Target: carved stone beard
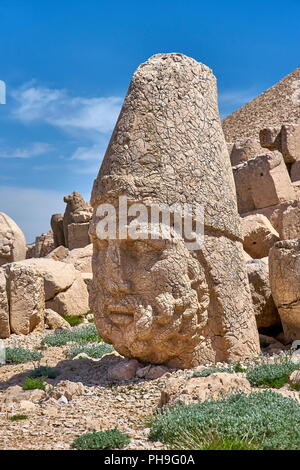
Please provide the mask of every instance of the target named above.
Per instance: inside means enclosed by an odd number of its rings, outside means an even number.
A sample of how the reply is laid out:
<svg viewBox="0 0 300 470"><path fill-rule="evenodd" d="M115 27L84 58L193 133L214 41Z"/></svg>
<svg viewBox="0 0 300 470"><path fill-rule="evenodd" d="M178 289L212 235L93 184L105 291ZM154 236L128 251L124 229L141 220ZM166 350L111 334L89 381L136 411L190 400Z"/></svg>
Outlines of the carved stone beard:
<svg viewBox="0 0 300 470"><path fill-rule="evenodd" d="M207 323L208 315L209 294L204 272L198 262L187 249L183 240L127 240L98 240L93 262L97 280L101 278L103 283L92 297L93 308L99 313L96 318L96 323L104 340L115 345L119 353L128 357L134 357L147 362L172 364L172 360L183 354L194 354L201 339L201 332Z"/></svg>

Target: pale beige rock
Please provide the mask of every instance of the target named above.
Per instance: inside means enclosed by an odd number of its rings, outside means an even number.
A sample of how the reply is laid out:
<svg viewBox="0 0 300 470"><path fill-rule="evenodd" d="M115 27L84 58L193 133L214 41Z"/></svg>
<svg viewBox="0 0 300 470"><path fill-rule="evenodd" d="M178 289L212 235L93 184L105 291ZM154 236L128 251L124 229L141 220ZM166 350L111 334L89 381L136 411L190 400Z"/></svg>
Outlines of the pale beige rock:
<svg viewBox="0 0 300 470"><path fill-rule="evenodd" d="M274 300L279 312L286 339L290 341L299 340L300 336L300 271L299 267L300 263L300 239L286 240L278 242L274 245L270 251L269 258L270 282L271 289Z"/></svg>
<svg viewBox="0 0 300 470"><path fill-rule="evenodd" d="M289 383L293 385L300 385L300 370L296 370L292 372L289 378Z"/></svg>
<svg viewBox="0 0 300 470"><path fill-rule="evenodd" d="M257 139L247 138L236 142L233 145L230 152L230 158L232 166L234 166L249 160L258 156L264 153L264 150Z"/></svg>
<svg viewBox="0 0 300 470"><path fill-rule="evenodd" d="M92 302L96 325L105 341L113 344L120 354L147 362L185 368L208 362L221 360L234 361L257 355L259 350L258 337L244 262L239 218L237 212L230 161L219 118L215 78L206 66L180 54L158 54L140 66L135 73L93 189L92 204L94 208L103 203L110 203L117 207L119 195L127 195L130 205L135 202L157 205L179 203L202 203L205 208L205 243L201 250L189 251L183 239L161 240L98 240L96 234L97 216L95 211L90 231L94 242Z"/></svg>
<svg viewBox="0 0 300 470"><path fill-rule="evenodd" d="M62 214L53 214L51 218L51 226L53 233L54 243L54 247L56 248L60 246L65 246L65 241L63 223L63 218Z"/></svg>
<svg viewBox="0 0 300 470"><path fill-rule="evenodd" d="M68 225L68 248L71 250L82 248L90 244L91 244L91 242L89 234L89 222L87 223L73 223Z"/></svg>
<svg viewBox="0 0 300 470"><path fill-rule="evenodd" d="M277 150L281 151L281 138L280 129L278 128L265 128L260 130L259 135L260 143L261 147L266 148L272 151Z"/></svg>
<svg viewBox="0 0 300 470"><path fill-rule="evenodd" d="M46 301L53 298L57 293L64 291L70 287L74 282L78 273L73 265L61 262L46 258L33 258L31 259L25 260L22 264L29 267L41 276L44 280L45 298Z"/></svg>
<svg viewBox="0 0 300 470"><path fill-rule="evenodd" d="M230 394L239 393L251 393L251 386L249 382L242 374L226 373L214 373L206 377L193 377L188 379L180 378L170 378L161 392L161 396L158 408L166 405L171 406L194 404L198 402L203 402L209 400L213 401L223 399Z"/></svg>
<svg viewBox="0 0 300 470"><path fill-rule="evenodd" d="M45 305L44 282L43 278L30 263L31 260L25 260L6 265L6 269L10 315L10 325L12 333L21 334L28 334L33 331L39 331L44 329L44 311Z"/></svg>
<svg viewBox="0 0 300 470"><path fill-rule="evenodd" d="M60 261L71 264L75 267L75 269L81 272L86 273L92 273L92 263L93 245L89 244L82 248L73 249L69 251L67 248L61 246L52 251L47 257L55 260Z"/></svg>
<svg viewBox="0 0 300 470"><path fill-rule="evenodd" d="M46 302L46 307L53 310L62 316L69 315L76 316L80 316L84 314L90 310L89 305L89 296L87 286L81 275L81 273L77 273L77 276L75 280L72 284L67 290L60 292L51 299ZM70 266L72 265L65 264L65 266Z"/></svg>
<svg viewBox="0 0 300 470"><path fill-rule="evenodd" d="M8 338L10 335L9 308L7 294L7 285L5 273L4 269L0 269L0 338Z"/></svg>
<svg viewBox="0 0 300 470"><path fill-rule="evenodd" d="M108 378L111 380L130 380L134 378L137 370L140 364L137 360L133 359L129 360L125 359L119 362L115 365L110 368L108 372Z"/></svg>
<svg viewBox="0 0 300 470"><path fill-rule="evenodd" d="M281 129L281 151L283 155L284 159L286 163L292 163L300 159L300 124L296 125L290 124L284 124Z"/></svg>
<svg viewBox="0 0 300 470"><path fill-rule="evenodd" d="M55 388L53 395L54 398L58 399L62 396L66 397L68 401L73 399L75 397L80 396L85 394L85 389L84 385L80 382L73 382L66 380L58 383L58 384Z"/></svg>
<svg viewBox="0 0 300 470"><path fill-rule="evenodd" d="M295 198L295 192L288 173L283 157L280 152L274 151L258 157L240 165L233 167L233 172L235 180L238 208L240 213L250 212L255 209L265 208L271 206L277 205L282 202L291 200Z"/></svg>
<svg viewBox="0 0 300 470"><path fill-rule="evenodd" d="M281 324L280 318L272 296L269 279L269 275L268 258L263 258L259 260L254 260L251 262L247 263L247 269L253 304L257 325L258 328L263 328L275 326L280 326Z"/></svg>
<svg viewBox="0 0 300 470"><path fill-rule="evenodd" d="M56 329L60 328L71 329L71 327L69 323L62 317L56 312L50 309L45 309L45 324L51 329Z"/></svg>
<svg viewBox="0 0 300 470"><path fill-rule="evenodd" d="M243 245L245 251L253 258L263 258L268 256L269 251L276 241L279 241L279 234L273 227L269 221L264 215L260 214L256 214L243 217L241 221L242 223Z"/></svg>
<svg viewBox="0 0 300 470"><path fill-rule="evenodd" d="M27 247L26 246L26 241L23 233L16 223L7 215L0 212L0 265L4 264L25 259Z"/></svg>
<svg viewBox="0 0 300 470"><path fill-rule="evenodd" d="M37 237L36 238L35 242L34 257L39 258L41 258L47 256L55 247L54 239L52 230L48 231L48 232Z"/></svg>
<svg viewBox="0 0 300 470"><path fill-rule="evenodd" d="M69 241L68 226L75 223L81 224L88 223L91 218L92 214L92 209L89 203L85 202L81 194L77 192L74 192L69 195L64 197L64 200L67 204L63 218L63 227L65 242L65 246L69 248ZM82 246L73 246L73 248L77 248ZM90 244L89 240L86 244ZM74 240L71 241L74 242Z"/></svg>

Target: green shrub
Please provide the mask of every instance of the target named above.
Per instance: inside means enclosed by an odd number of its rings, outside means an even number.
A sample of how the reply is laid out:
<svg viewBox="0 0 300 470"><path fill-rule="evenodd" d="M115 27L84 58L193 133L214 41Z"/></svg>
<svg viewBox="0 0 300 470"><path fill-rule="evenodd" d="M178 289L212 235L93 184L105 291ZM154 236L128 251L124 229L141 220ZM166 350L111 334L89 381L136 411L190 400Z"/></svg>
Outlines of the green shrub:
<svg viewBox="0 0 300 470"><path fill-rule="evenodd" d="M252 386L260 387L281 388L288 380L290 375L294 370L299 369L299 365L289 362L282 362L284 363L270 364L264 364L256 366L247 372L247 378Z"/></svg>
<svg viewBox="0 0 300 470"><path fill-rule="evenodd" d="M300 384L298 383L294 384L291 384L290 386L291 390L299 392L300 390Z"/></svg>
<svg viewBox="0 0 300 470"><path fill-rule="evenodd" d="M42 357L42 353L37 351L33 351L19 347L9 347L7 348L6 349L6 362L9 363L13 363L17 364L22 363L33 361L37 361L41 359Z"/></svg>
<svg viewBox="0 0 300 470"><path fill-rule="evenodd" d="M255 392L248 395L244 394L236 394L220 401L199 403L194 405L181 406L169 409L153 419L149 439L155 441L160 440L170 446L185 449L200 449L207 448L211 442L210 436L213 436L213 440L225 443L242 441L259 449L300 449L300 406L296 401L269 390L259 392ZM194 438L187 440L186 431Z"/></svg>
<svg viewBox="0 0 300 470"><path fill-rule="evenodd" d="M87 433L80 436L75 439L72 446L77 449L83 450L96 449L114 449L123 448L129 444L130 440L129 436L123 433L117 429L111 429L109 430L91 433Z"/></svg>
<svg viewBox="0 0 300 470"><path fill-rule="evenodd" d="M83 353L93 358L100 358L105 354L112 352L114 349L112 346L105 343L95 346L80 346L74 347L70 349L68 354L70 358L73 358L79 354Z"/></svg>
<svg viewBox="0 0 300 470"><path fill-rule="evenodd" d="M233 369L229 368L221 368L214 367L210 368L204 369L200 371L195 371L193 374L194 377L207 377L212 374L215 373L225 372L228 373L232 373L234 372Z"/></svg>
<svg viewBox="0 0 300 470"><path fill-rule="evenodd" d="M27 415L19 414L15 414L17 415L13 415L8 418L9 420L14 422L15 421L19 421L28 419L28 416Z"/></svg>
<svg viewBox="0 0 300 470"><path fill-rule="evenodd" d="M30 372L29 371L28 377L33 378L43 377L45 378L54 379L60 375L61 371L57 368L50 367L46 366L41 366L37 368L36 368Z"/></svg>
<svg viewBox="0 0 300 470"><path fill-rule="evenodd" d="M58 330L54 333L47 336L42 340L42 344L46 344L50 346L62 346L70 342L75 342L79 344L84 344L92 342L97 342L101 341L101 339L96 328L94 324L87 324L87 325L75 328L71 330Z"/></svg>
<svg viewBox="0 0 300 470"><path fill-rule="evenodd" d="M76 326L82 323L84 319L82 318L84 317L70 315L66 315L62 317L72 326Z"/></svg>
<svg viewBox="0 0 300 470"><path fill-rule="evenodd" d="M36 378L26 377L23 382L22 386L23 390L32 390L36 389L45 390L45 384L43 380L39 378Z"/></svg>

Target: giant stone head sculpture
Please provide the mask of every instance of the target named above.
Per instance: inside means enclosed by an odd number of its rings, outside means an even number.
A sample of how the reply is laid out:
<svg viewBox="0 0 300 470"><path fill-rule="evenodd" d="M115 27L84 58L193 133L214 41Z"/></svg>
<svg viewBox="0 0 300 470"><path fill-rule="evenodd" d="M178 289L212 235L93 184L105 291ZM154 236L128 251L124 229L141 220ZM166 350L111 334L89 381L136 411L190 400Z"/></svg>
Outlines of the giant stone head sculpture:
<svg viewBox="0 0 300 470"><path fill-rule="evenodd" d="M112 344L122 355L153 363L161 363L184 368L211 361L232 361L244 359L257 354L259 350L258 337L243 257L239 217L237 211L234 186L229 157L219 118L215 78L208 67L180 54L160 54L152 57L135 72L93 189L91 201L94 211L90 232L94 246L91 301L99 331L104 340ZM135 203L148 208L154 205L160 207L189 204L204 206L204 243L195 250L189 249L184 236L171 227L167 238L151 236L151 230L143 237L117 235L103 240L98 236L97 227L100 220L99 207L110 204L119 215L120 196L128 199L128 214ZM160 217L157 222L161 230L163 223Z"/></svg>

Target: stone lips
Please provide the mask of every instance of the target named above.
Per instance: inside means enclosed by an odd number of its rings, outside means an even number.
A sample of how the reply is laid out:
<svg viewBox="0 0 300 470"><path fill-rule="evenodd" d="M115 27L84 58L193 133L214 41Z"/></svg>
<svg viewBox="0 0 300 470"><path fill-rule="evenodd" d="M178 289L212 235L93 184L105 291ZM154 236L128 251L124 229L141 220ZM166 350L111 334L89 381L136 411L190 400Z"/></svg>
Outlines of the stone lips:
<svg viewBox="0 0 300 470"><path fill-rule="evenodd" d="M241 232L235 197L234 184L227 148L219 119L215 77L206 66L180 54L157 54L140 66L134 74L131 83L92 192L93 218L90 230L94 246L91 300L97 326L104 340L113 344L122 355L139 359L146 362L161 363L184 368L205 362L223 360L234 361L255 355L259 352L258 338L243 255ZM205 206L205 243L203 249L196 252L188 252L183 240L98 240L96 234L96 209L100 203L111 203L117 206L119 195L126 195L131 202L141 202L148 204L199 203Z"/></svg>

